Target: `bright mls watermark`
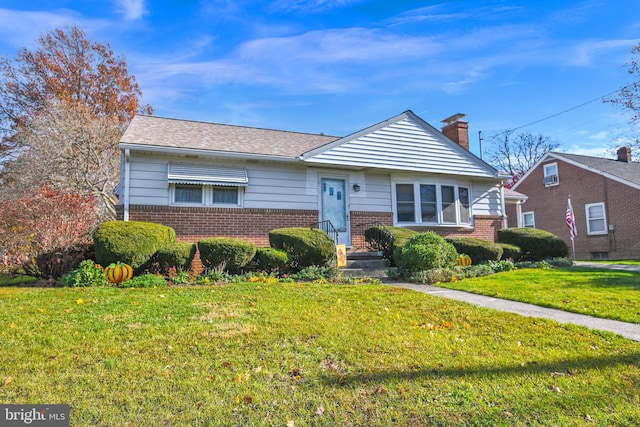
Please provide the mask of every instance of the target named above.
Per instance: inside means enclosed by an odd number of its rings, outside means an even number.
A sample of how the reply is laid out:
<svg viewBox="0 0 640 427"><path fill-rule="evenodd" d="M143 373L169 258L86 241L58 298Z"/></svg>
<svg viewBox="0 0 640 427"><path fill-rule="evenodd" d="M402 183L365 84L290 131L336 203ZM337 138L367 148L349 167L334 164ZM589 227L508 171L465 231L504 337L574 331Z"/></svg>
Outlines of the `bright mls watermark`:
<svg viewBox="0 0 640 427"><path fill-rule="evenodd" d="M4 427L23 426L50 427L69 427L70 405L22 405L16 404L4 405L0 404L0 426Z"/></svg>

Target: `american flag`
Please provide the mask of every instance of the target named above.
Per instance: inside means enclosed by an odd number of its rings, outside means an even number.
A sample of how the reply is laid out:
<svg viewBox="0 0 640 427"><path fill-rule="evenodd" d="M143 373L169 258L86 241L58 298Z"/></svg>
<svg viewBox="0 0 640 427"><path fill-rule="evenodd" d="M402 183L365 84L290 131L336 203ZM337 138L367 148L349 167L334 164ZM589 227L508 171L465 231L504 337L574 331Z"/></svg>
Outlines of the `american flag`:
<svg viewBox="0 0 640 427"><path fill-rule="evenodd" d="M566 214L566 223L570 230L570 237L572 241L577 235L577 231L574 214L573 211L570 198L568 200L568 204Z"/></svg>

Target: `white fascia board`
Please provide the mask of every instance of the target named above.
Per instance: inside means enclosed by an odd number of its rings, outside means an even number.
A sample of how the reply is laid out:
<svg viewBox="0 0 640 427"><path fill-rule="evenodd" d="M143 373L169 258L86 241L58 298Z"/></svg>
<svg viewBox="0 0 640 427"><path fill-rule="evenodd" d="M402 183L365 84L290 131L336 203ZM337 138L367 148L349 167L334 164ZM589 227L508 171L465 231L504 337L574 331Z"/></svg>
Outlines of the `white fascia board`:
<svg viewBox="0 0 640 427"><path fill-rule="evenodd" d="M173 155L184 155L221 158L252 160L291 162L299 162L300 158L294 157L277 156L258 154L242 153L223 151L218 151L199 149L190 149L175 147L164 147L147 145L143 145L121 142L119 146L121 150L129 149L132 151L157 153Z"/></svg>

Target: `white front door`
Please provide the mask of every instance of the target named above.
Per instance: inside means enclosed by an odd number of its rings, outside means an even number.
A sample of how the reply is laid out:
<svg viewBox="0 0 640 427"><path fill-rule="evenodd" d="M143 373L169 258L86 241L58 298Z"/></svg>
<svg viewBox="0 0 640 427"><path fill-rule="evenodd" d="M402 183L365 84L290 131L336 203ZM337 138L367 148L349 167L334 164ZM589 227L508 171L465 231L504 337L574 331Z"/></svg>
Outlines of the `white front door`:
<svg viewBox="0 0 640 427"><path fill-rule="evenodd" d="M350 224L349 219L346 180L337 178L321 178L321 221L331 221L331 222L339 234L337 243L351 246L350 235Z"/></svg>

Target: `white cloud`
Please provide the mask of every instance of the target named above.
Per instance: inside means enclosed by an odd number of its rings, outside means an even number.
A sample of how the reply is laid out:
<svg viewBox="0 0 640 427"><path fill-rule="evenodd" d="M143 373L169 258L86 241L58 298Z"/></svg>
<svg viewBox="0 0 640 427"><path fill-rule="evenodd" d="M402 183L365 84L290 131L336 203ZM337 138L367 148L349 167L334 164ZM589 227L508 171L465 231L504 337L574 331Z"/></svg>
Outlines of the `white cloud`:
<svg viewBox="0 0 640 427"><path fill-rule="evenodd" d="M347 7L353 4L362 3L364 0L277 0L271 3L270 8L271 10L283 12L292 12L315 13Z"/></svg>
<svg viewBox="0 0 640 427"><path fill-rule="evenodd" d="M594 140L604 140L609 138L609 132L605 131L601 131L597 133L589 136L588 137L589 139Z"/></svg>
<svg viewBox="0 0 640 427"><path fill-rule="evenodd" d="M144 0L115 0L115 3L119 11L123 14L126 19L131 21L141 19L146 12L145 7Z"/></svg>

